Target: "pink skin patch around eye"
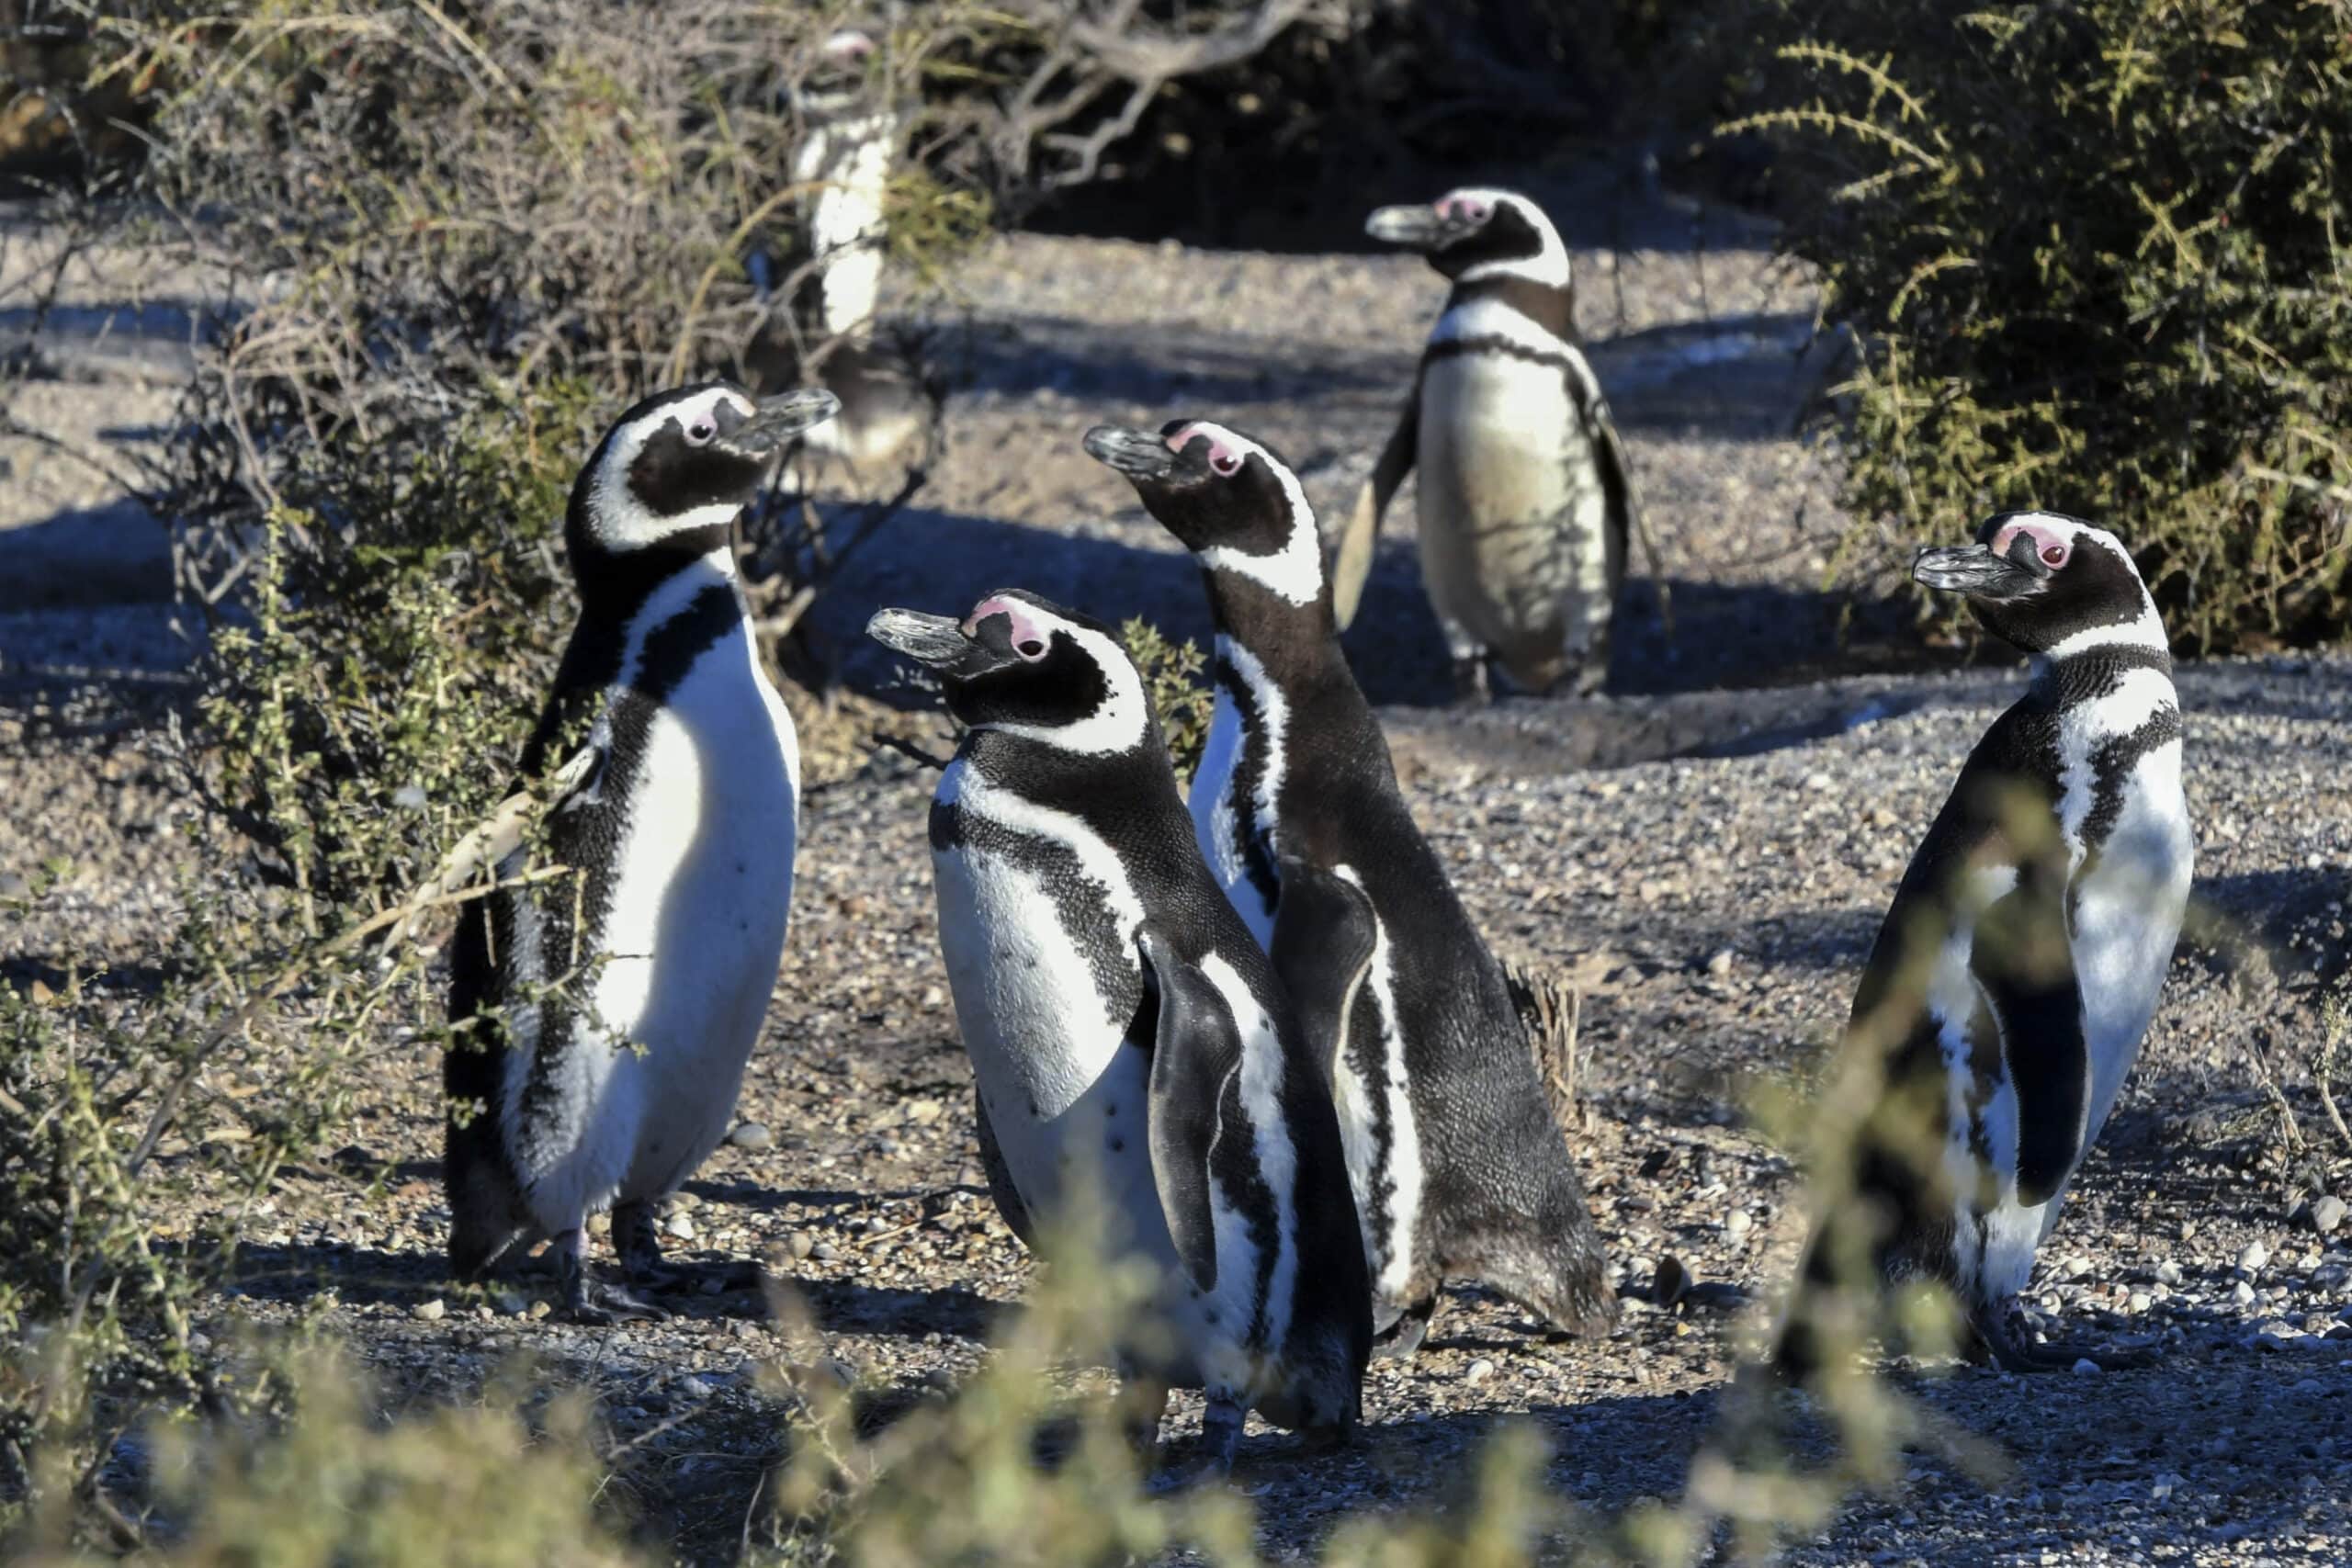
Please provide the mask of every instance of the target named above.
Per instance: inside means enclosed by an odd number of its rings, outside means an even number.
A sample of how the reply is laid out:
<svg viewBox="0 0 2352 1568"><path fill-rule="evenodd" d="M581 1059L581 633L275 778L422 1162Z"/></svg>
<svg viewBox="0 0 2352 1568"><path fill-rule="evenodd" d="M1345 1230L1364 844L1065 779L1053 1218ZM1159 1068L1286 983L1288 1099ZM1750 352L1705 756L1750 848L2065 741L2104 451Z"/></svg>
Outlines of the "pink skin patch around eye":
<svg viewBox="0 0 2352 1568"><path fill-rule="evenodd" d="M1238 470L1244 460L1244 455L1204 424L1196 423L1182 427L1165 440L1170 449L1181 454L1195 436L1206 437L1210 443L1209 460L1214 470L1221 474L1230 474Z"/></svg>
<svg viewBox="0 0 2352 1568"><path fill-rule="evenodd" d="M1015 599L1000 596L984 600L974 607L963 628L967 637L977 636L980 625L992 615L1003 615L1011 620L1010 635L1014 649L1027 660L1042 659L1051 645L1052 628L1037 617L1032 607Z"/></svg>
<svg viewBox="0 0 2352 1568"><path fill-rule="evenodd" d="M1448 196L1438 202L1435 207L1436 214L1442 220L1483 220L1490 212L1489 204L1480 199L1458 196Z"/></svg>
<svg viewBox="0 0 2352 1568"><path fill-rule="evenodd" d="M2071 549L2071 539L2046 525L2030 522L2021 522L2006 525L1996 536L1991 548L1996 555L2007 556L2019 534L2033 539L2038 555L2046 566L2056 568L2064 565Z"/></svg>

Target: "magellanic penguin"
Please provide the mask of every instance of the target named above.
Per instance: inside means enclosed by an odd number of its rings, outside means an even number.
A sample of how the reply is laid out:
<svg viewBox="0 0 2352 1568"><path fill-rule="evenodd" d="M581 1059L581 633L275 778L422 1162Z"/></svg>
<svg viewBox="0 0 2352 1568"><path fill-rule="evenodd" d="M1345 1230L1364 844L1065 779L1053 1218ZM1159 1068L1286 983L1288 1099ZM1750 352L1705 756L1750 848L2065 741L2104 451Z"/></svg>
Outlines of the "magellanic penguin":
<svg viewBox="0 0 2352 1568"><path fill-rule="evenodd" d="M481 1274L511 1250L551 1238L571 1311L592 1321L645 1309L624 1290L589 1284L580 1254L586 1218L612 1207L614 1246L633 1282L661 1275L650 1211L707 1156L728 1130L746 1060L760 1031L785 942L796 851L798 763L794 722L758 666L736 579L731 530L782 443L832 414L831 394L802 390L761 402L725 384L663 391L630 408L602 439L571 490L564 531L581 614L521 768L526 781L543 778L566 750L585 743L584 766L547 813L538 862L571 871L469 903L454 945L445 1175L452 1218L449 1261L460 1278ZM525 870L526 847L498 867L503 882Z"/></svg>
<svg viewBox="0 0 2352 1568"><path fill-rule="evenodd" d="M893 64L872 31L842 27L824 35L789 98L802 127L791 169L806 255L786 312L757 334L745 357L754 387L815 384L836 394L842 405L837 417L810 431L792 454L793 482L803 492L814 491L828 466L842 468L854 489L876 490L880 477L904 458L920 462L936 422L944 389L931 385L905 344L876 337L880 290L888 253L886 191L908 122L894 103ZM754 250L750 263L754 283L763 296L773 285L775 262L763 250Z"/></svg>
<svg viewBox="0 0 2352 1568"><path fill-rule="evenodd" d="M1409 1353L1424 1337L1444 1277L1485 1282L1572 1333L1605 1333L1616 1312L1602 1247L1563 1134L1554 1119L1502 968L1479 935L1400 793L1382 732L1339 646L1314 517L1294 472L1261 444L1217 423L1177 421L1157 434L1103 425L1087 434L1087 450L1132 481L1148 512L1191 549L1203 570L1216 621L1214 716L1189 802L1200 844L1213 872L1275 964L1321 1057L1330 1065L1373 1274L1374 1325L1389 1353Z"/></svg>
<svg viewBox="0 0 2352 1568"><path fill-rule="evenodd" d="M1269 963L1202 863L1140 674L1106 627L1026 593L1006 591L983 599L964 620L886 609L870 623L871 636L935 671L967 735L939 784L930 820L942 949L985 1121L1024 1213L1007 1215L1021 1229L1061 1212L1068 1179L1090 1179L1108 1208L1114 1248L1159 1265L1159 1300L1176 1353L1129 1352L1146 1386L1204 1386L1204 1463L1229 1467L1250 1407L1286 1427L1343 1437L1356 1423L1371 1337L1364 1261L1331 1094Z"/></svg>
<svg viewBox="0 0 2352 1568"><path fill-rule="evenodd" d="M1484 696L1489 659L1522 691L1597 690L1608 676L1610 636L1636 508L1624 452L1577 333L1568 254L1544 212L1526 197L1498 189L1458 189L1430 205L1380 208L1366 223L1372 237L1419 250L1454 285L1423 351L1411 393L1349 522L1333 570L1339 625L1351 622L1383 513L1408 472L1417 469L1419 553L1425 586L1447 640L1459 695Z"/></svg>
<svg viewBox="0 0 2352 1568"><path fill-rule="evenodd" d="M1923 550L1913 576L1932 590L1961 592L1987 629L2033 656L2030 686L1978 742L1900 884L1856 993L1845 1043L1862 1073L1849 1147L1826 1153L1850 1178L1854 1201L1838 1201L1814 1232L1776 1359L1782 1372L1803 1378L1865 1327L1877 1279L1939 1280L1956 1292L1981 1350L2012 1371L2133 1361L2132 1355L2032 1340L2016 1302L2075 1175L2113 1107L2154 1011L2191 886L2193 844L2182 782L2182 727L2165 630L2129 553L2113 536L2071 516L2013 512L1984 522L1975 547Z"/></svg>

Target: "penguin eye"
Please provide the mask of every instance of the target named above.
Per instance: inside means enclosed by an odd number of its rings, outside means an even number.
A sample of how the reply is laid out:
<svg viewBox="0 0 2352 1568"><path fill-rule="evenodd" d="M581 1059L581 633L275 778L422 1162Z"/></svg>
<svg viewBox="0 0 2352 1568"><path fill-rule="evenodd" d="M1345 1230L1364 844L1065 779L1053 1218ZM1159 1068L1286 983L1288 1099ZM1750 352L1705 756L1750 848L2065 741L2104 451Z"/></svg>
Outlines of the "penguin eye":
<svg viewBox="0 0 2352 1568"><path fill-rule="evenodd" d="M1034 637L1019 641L1015 646L1016 650L1023 659L1033 661L1042 659L1047 650L1046 643Z"/></svg>
<svg viewBox="0 0 2352 1568"><path fill-rule="evenodd" d="M707 445L716 435L716 427L708 419L696 420L686 429L685 439L690 445L699 446Z"/></svg>
<svg viewBox="0 0 2352 1568"><path fill-rule="evenodd" d="M2048 565L2053 568L2064 566L2069 551L2064 544L2051 544L2043 547L2040 552L2041 559Z"/></svg>
<svg viewBox="0 0 2352 1568"><path fill-rule="evenodd" d="M1460 215L1468 221L1481 224L1492 215L1490 204L1478 200L1466 200L1460 204Z"/></svg>
<svg viewBox="0 0 2352 1568"><path fill-rule="evenodd" d="M1212 468L1220 475L1229 476L1238 471L1242 466L1243 460L1239 455L1227 450L1219 449L1212 452L1210 462Z"/></svg>

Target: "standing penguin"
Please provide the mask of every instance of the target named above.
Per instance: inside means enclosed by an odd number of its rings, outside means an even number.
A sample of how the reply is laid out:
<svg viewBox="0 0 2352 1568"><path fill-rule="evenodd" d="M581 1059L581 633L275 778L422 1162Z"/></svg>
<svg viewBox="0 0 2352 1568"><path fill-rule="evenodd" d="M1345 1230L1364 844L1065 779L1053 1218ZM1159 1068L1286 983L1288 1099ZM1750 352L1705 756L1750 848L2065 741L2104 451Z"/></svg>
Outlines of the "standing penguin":
<svg viewBox="0 0 2352 1568"><path fill-rule="evenodd" d="M1159 435L1103 425L1086 434L1088 451L1133 482L1148 512L1192 550L1203 570L1216 621L1215 705L1205 751L1191 790L1191 814L1209 867L1273 960L1319 1055L1335 1068L1338 1104L1373 1273L1374 1325L1390 1353L1409 1353L1424 1337L1443 1276L1468 1277L1490 1285L1570 1332L1601 1334L1615 1317L1602 1248L1563 1134L1553 1118L1501 967L1478 934L1400 794L1382 731L1351 673L1338 641L1314 517L1294 472L1261 443L1216 423L1173 421Z"/></svg>
<svg viewBox="0 0 2352 1568"><path fill-rule="evenodd" d="M2113 536L2070 516L2012 512L1987 520L1974 547L1923 550L1913 575L1930 589L1962 592L1986 628L2033 656L2030 686L1982 738L1910 863L1873 947L1853 1004L1847 1047L1884 1068L1877 1096L1848 1154L1854 1194L1816 1225L1776 1359L1788 1375L1810 1376L1837 1340L1832 1324L1859 1329L1864 1315L1844 1287L1859 1264L1889 1280L1938 1280L1957 1292L1981 1348L2011 1371L2132 1362L2132 1354L2032 1341L2015 1299L2135 1060L2171 958L2191 883L2193 843L2182 784L2182 730L2165 633L2130 555Z"/></svg>
<svg viewBox="0 0 2352 1568"><path fill-rule="evenodd" d="M1431 205L1381 208L1366 222L1372 237L1420 251L1454 285L1422 354L1411 394L1352 514L1333 570L1339 626L1351 622L1382 515L1408 472L1419 467L1418 513L1423 581L1448 643L1459 695L1483 698L1490 657L1521 689L1594 691L1608 676L1610 632L1635 507L1624 452L1576 331L1569 255L1550 221L1532 199L1505 190L1458 189Z"/></svg>
<svg viewBox="0 0 2352 1568"><path fill-rule="evenodd" d="M759 333L746 352L746 367L755 387L818 384L842 400L838 416L810 433L793 456L796 486L813 491L821 467L838 463L861 489L902 457L920 451L938 414L939 389L926 384L922 367L901 344L876 340L877 313L888 248L886 210L888 179L908 123L893 99L893 74L873 31L841 27L823 37L790 99L803 128L791 164L808 265L786 312ZM748 267L763 297L773 288L776 263L765 249L753 249Z"/></svg>
<svg viewBox="0 0 2352 1568"><path fill-rule="evenodd" d="M935 671L967 733L939 784L931 818L941 944L984 1119L1023 1213L1007 1213L1018 1229L1059 1209L1073 1176L1093 1181L1109 1213L1113 1253L1138 1253L1160 1267L1159 1303L1178 1353L1136 1352L1147 1385L1206 1388L1203 1444L1208 1467L1229 1468L1250 1407L1284 1427L1344 1436L1356 1423L1371 1336L1363 1258L1327 1073L1312 1056L1271 966L1201 861L1139 672L1106 628L1023 592L1001 592L980 602L964 621L888 609L871 621L871 636Z"/></svg>
<svg viewBox="0 0 2352 1568"><path fill-rule="evenodd" d="M796 843L799 763L793 720L759 669L735 574L731 530L781 443L831 416L836 400L825 391L797 391L758 404L735 388L717 383L660 393L628 410L598 445L570 494L565 537L582 611L521 769L533 781L584 733L585 753L561 771L571 784L547 812L544 854L575 874L514 887L468 904L453 949L450 1017L461 1032L445 1057L450 1266L461 1278L481 1274L511 1250L551 1238L571 1312L592 1322L647 1309L625 1290L590 1284L580 1256L585 1219L611 1205L614 1246L634 1283L662 1276L650 1213L721 1141L774 986L786 931ZM524 870L520 850L498 867L503 881Z"/></svg>

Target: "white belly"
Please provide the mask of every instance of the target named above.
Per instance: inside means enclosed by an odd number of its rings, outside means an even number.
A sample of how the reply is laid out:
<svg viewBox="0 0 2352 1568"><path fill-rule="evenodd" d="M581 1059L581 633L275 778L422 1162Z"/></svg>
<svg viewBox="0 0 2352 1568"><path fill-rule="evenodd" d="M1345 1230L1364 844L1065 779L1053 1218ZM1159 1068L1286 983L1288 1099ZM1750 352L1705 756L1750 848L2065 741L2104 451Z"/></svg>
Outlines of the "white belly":
<svg viewBox="0 0 2352 1568"><path fill-rule="evenodd" d="M1220 1267L1216 1290L1197 1295L1182 1273L1161 1207L1148 1144L1149 1055L1125 1037L1144 991L1140 963L1123 974L1112 995L1057 914L1052 895L1035 872L966 843L934 852L940 940L961 1032L988 1116L1013 1186L1040 1226L1049 1231L1075 1201L1094 1203L1112 1255L1144 1258L1159 1270L1159 1304L1174 1332L1178 1354L1153 1362L1170 1382L1252 1393L1263 1382L1263 1369L1239 1340L1252 1320L1254 1269L1242 1220L1222 1201L1214 1204ZM1136 923L1114 918L1123 949L1132 952Z"/></svg>
<svg viewBox="0 0 2352 1568"><path fill-rule="evenodd" d="M1196 839L1211 874L1243 919L1261 948L1270 947L1274 911L1249 878L1238 846L1237 829L1247 831L1251 815L1251 804L1234 798L1235 776L1241 761L1245 730L1239 708L1221 688L1216 696L1208 735L1189 791L1188 804L1195 827Z"/></svg>
<svg viewBox="0 0 2352 1568"><path fill-rule="evenodd" d="M1438 612L1497 651L1587 644L1611 613L1606 494L1561 369L1500 354L1471 354L1436 359L1429 364L1422 388L1417 458L1419 532L1425 580Z"/></svg>
<svg viewBox="0 0 2352 1568"><path fill-rule="evenodd" d="M2086 999L2086 1031L2092 1077L2087 1138L2096 1141L2139 1054L2178 938L2193 875L2194 849L2181 784L2182 747L2177 740L2143 757L2124 786L2124 808L2111 829L2097 864L2075 883L2070 937L2075 971Z"/></svg>
<svg viewBox="0 0 2352 1568"><path fill-rule="evenodd" d="M553 1063L557 1106L516 1151L542 1223L558 1231L614 1201L654 1198L676 1187L712 1152L729 1128L745 1065L759 1035L786 935L797 836L797 750L790 716L752 661L748 635L738 631L708 649L650 720L639 773L606 786L630 790L629 812L600 946L604 960L589 987L572 1046ZM528 1054L517 1053L518 1070L530 1071Z"/></svg>

